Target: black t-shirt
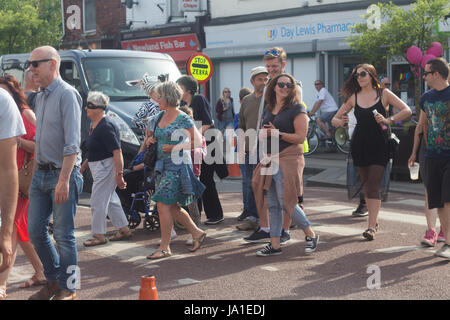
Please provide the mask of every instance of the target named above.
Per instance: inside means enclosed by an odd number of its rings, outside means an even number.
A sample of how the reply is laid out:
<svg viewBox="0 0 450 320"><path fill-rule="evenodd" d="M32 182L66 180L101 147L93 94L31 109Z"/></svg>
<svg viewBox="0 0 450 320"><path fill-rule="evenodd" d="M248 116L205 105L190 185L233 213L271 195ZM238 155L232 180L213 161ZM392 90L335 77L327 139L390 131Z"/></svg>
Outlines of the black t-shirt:
<svg viewBox="0 0 450 320"><path fill-rule="evenodd" d="M105 116L98 124L89 136L87 137L86 144L88 150L87 155L89 162L104 160L113 156L113 151L121 148L120 139L120 135L118 127L114 124L112 120Z"/></svg>
<svg viewBox="0 0 450 320"><path fill-rule="evenodd" d="M270 122L282 133L295 133L294 121L295 117L302 113L306 113L305 107L301 104L297 104L291 107L281 109L277 115L272 114L270 111L265 111L263 118L263 125ZM292 145L292 144L278 138L279 142L279 152ZM271 138L269 137L266 142L267 146L267 152L271 153Z"/></svg>
<svg viewBox="0 0 450 320"><path fill-rule="evenodd" d="M203 126L204 125L212 125L213 123L211 113L211 108L209 103L207 99L202 95L194 95L192 99L190 107L193 109L193 113L194 121L201 121Z"/></svg>

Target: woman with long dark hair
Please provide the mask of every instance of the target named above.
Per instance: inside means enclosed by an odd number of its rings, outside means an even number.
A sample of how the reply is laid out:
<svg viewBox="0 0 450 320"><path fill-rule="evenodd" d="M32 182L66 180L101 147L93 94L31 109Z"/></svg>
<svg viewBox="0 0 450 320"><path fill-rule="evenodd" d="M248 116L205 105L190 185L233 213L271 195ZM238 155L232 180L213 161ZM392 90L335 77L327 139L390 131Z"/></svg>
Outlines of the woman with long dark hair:
<svg viewBox="0 0 450 320"><path fill-rule="evenodd" d="M368 228L362 235L368 240L374 240L378 227L378 215L381 205L380 186L384 171L389 160L389 150L388 141L389 131L387 126L411 116L411 111L407 105L388 89L379 87L377 72L371 64L360 64L355 67L350 77L345 83L341 91L345 101L331 122L335 127L344 126L348 123L348 114L353 108L357 122L351 141L351 153L354 164L359 173L369 213ZM394 116L388 116L389 104L400 111Z"/></svg>
<svg viewBox="0 0 450 320"><path fill-rule="evenodd" d="M36 273L28 280L19 286L22 288L38 285L46 283L43 266L30 240L28 233L28 208L29 200L26 195L19 193L18 201L14 220L13 239L13 259L15 259L17 250L17 244L19 243L27 258L31 263ZM26 131L26 134L18 138L17 161L17 166L19 170L24 165L27 155L31 160L34 157L35 145L34 139L36 130L35 126L36 120L34 113L27 105L26 97L17 80L14 76L9 74L0 78L0 87L8 92L13 98L22 116ZM6 297L6 284L14 262L13 260L11 267L0 273L0 301Z"/></svg>
<svg viewBox="0 0 450 320"><path fill-rule="evenodd" d="M314 233L306 216L297 203L301 185L300 166L303 156L302 144L306 138L308 127L308 119L305 108L301 102L295 80L291 75L282 73L271 80L266 90L265 100L268 105L263 117L263 127L260 134L260 139L267 144L266 154L253 172L252 185L258 212L264 212L268 210L269 215L271 244L256 252L258 256L267 256L281 254L280 241L282 230L284 211L304 231L306 243L305 253L313 253L316 249L320 236ZM278 150L273 150L272 146L279 146Z"/></svg>

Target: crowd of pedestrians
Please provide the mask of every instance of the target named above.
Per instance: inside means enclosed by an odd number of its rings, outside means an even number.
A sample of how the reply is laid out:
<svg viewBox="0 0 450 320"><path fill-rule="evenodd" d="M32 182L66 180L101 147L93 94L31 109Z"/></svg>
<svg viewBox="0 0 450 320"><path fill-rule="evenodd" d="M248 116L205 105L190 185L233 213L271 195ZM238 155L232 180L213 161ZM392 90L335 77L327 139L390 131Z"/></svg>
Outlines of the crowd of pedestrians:
<svg viewBox="0 0 450 320"><path fill-rule="evenodd" d="M181 224L191 235L189 252L195 252L200 249L208 234L200 226L200 212L205 211L207 225L217 225L225 219L214 180L214 173L223 178L229 175L224 155L214 142L230 127L238 130L238 148L242 173L243 211L238 220L243 222L237 229L253 231L244 240L248 242L269 243L255 253L262 257L282 254L281 245L289 241L291 224L297 225L305 234L305 253L310 254L319 248L319 235L312 228L303 208L304 143L308 130L308 115L303 99L302 83L284 71L288 55L281 47L270 48L263 56L264 65L253 68L248 76L254 90L242 88L239 98L242 106L236 116L230 90L225 87L215 109L219 119L219 135L208 134L208 129L215 129L208 100L198 93L198 83L193 77L183 76L174 82L145 75L139 83L149 96L149 101L140 107L133 122L146 135L143 144L128 170L124 168L118 127L104 115L110 99L101 92L90 92L85 107L78 92L59 76L60 58L55 48L44 46L33 50L27 63L25 91L21 89L16 79L10 74L0 78L0 173L1 215L0 244L1 253L0 276L0 299L6 299L6 283L15 259L17 244L21 245L36 274L20 287L42 285L41 289L31 296L31 300L76 300L79 286L78 255L75 238L75 212L83 184L82 173L89 166L93 177L91 200L92 222L92 238L84 242L85 246L103 245L109 241L124 241L133 237L123 209L144 168L144 154L153 145L155 152L154 172L156 180L151 200L156 202L160 223L161 239L157 250L149 254L148 259L159 259L171 256L170 241L175 236L174 223ZM331 121L334 126L352 127L351 162L359 175L362 198L360 213L368 208L368 227L363 233L364 239L373 240L379 227L378 218L382 197L382 181L390 162L389 125L409 117L411 112L407 105L389 90L388 79L384 79L380 85L375 68L367 63L356 66L341 90L344 102L337 112L329 99L323 81L315 80L319 101L308 114L313 114L322 106L321 122ZM427 213L428 229L422 242L433 247L438 240L446 242L435 254L450 260L450 138L448 131L450 94L448 62L440 58L428 60L423 77L431 89L422 96L420 104L422 110L409 163L414 163L420 140L420 157L422 174L426 189L426 212L436 209L441 223L440 234L435 229L436 219ZM29 158L34 158L34 175L27 195L19 191L18 172ZM80 136L82 106L92 123L87 143L87 158L81 163ZM116 230L112 237L106 239L107 215ZM53 242L49 235L48 226L53 215Z"/></svg>

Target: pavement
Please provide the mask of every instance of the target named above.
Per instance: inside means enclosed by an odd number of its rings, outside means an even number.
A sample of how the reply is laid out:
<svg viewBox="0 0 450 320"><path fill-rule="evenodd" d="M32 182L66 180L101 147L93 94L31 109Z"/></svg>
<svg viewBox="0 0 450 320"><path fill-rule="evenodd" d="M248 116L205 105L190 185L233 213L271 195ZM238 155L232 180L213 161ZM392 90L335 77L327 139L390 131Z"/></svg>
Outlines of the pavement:
<svg viewBox="0 0 450 320"><path fill-rule="evenodd" d="M305 163L306 163L304 171L306 186L322 186L331 187L346 188L347 162L347 155L340 153L323 152L313 154L305 158ZM393 192L407 194L424 195L424 186L422 182L404 179L400 180L395 180L391 179L389 188L389 192Z"/></svg>
<svg viewBox="0 0 450 320"><path fill-rule="evenodd" d="M160 232L149 232L141 225L136 228L131 241L111 242L102 246L87 248L83 246L83 241L90 237L91 211L89 207L89 193L82 194L76 217L76 233L81 279L80 300L138 300L141 276L151 274L156 277L159 298L170 302L169 309L181 319L185 307L193 305L198 306L208 300L223 300L225 304L230 300L280 301L289 300L387 300L450 299L448 280L440 276L448 273L449 262L432 256L440 246L426 249L419 244L426 226L426 220L423 215L424 199L422 184L405 181L392 181L389 201L383 204L380 214L380 230L375 241L370 242L363 240L361 234L367 226L366 218L354 218L351 213L357 205L357 200L347 201L345 186L346 166L346 155L335 153L317 153L306 158L306 167L304 172L306 212L314 230L320 234L320 246L318 252L308 255L304 253L304 234L299 228L293 229L291 242L283 247L283 255L265 258L257 257L255 253L264 244L247 244L242 238L252 232L236 230L237 218L242 209L241 177L230 177L216 182L225 217L224 223L212 226L201 226L208 234L206 244L195 254L189 253L185 244L188 234L185 230L177 230L179 237L172 242L171 247L174 256L154 262L145 258L158 247ZM8 300L25 300L40 288L18 289L19 284L28 279L34 271L20 248L17 259L8 282ZM373 267L379 269L381 287L372 290ZM115 230L108 221L108 236ZM277 312L285 308L270 308Z"/></svg>

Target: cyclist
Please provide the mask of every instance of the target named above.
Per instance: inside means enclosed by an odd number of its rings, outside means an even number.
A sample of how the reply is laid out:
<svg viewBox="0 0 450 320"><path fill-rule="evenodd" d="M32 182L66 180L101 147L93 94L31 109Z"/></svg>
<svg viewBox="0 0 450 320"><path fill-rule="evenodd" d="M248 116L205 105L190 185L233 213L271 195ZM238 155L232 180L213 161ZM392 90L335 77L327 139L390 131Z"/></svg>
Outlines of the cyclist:
<svg viewBox="0 0 450 320"><path fill-rule="evenodd" d="M329 139L332 135L328 127L329 124L331 128L331 120L337 111L338 107L335 101L324 85L324 82L321 80L315 80L314 85L318 93L316 96L316 101L312 109L308 114L311 118L320 108L320 116L316 118L316 122Z"/></svg>

